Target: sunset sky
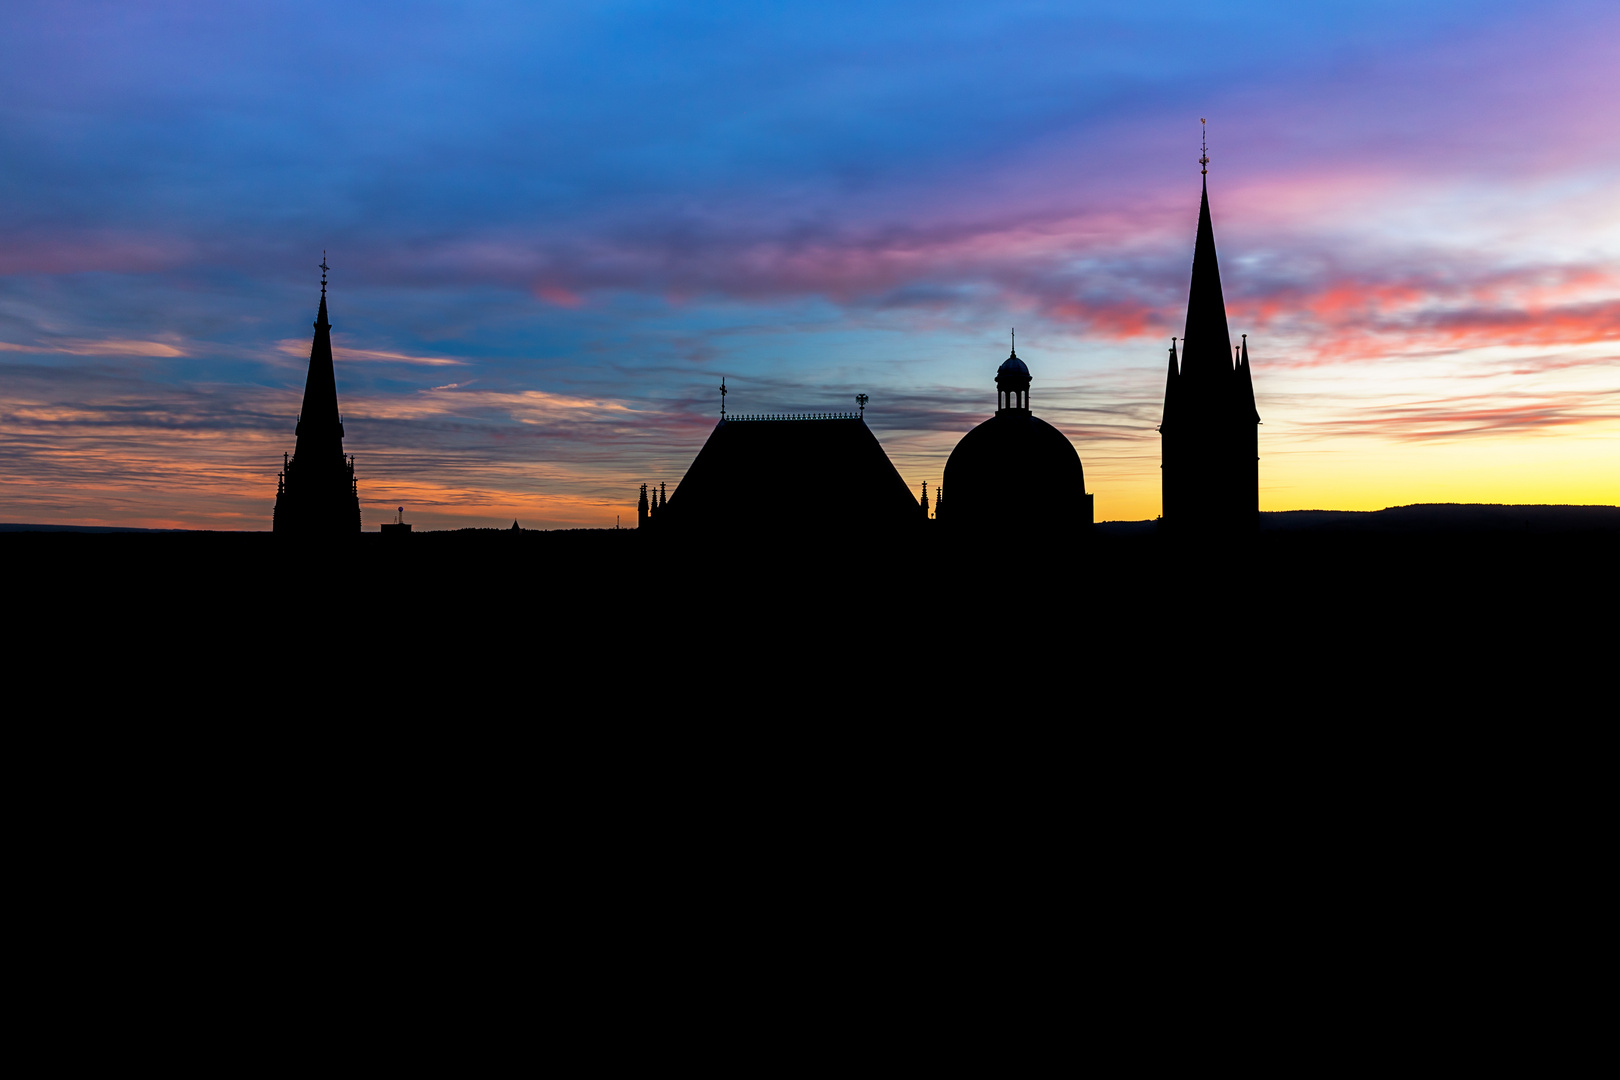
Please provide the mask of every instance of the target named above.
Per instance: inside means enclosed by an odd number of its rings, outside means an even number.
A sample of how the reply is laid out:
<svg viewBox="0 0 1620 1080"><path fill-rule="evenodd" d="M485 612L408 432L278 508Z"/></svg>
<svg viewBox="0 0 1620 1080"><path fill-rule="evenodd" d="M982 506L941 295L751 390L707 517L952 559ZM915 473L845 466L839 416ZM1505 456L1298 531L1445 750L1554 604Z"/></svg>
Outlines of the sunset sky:
<svg viewBox="0 0 1620 1080"><path fill-rule="evenodd" d="M735 412L849 409L866 392L868 421L912 489L937 484L955 440L994 410L993 376L1013 327L1034 379L1032 408L1075 442L1101 521L1159 514L1159 422L1169 341L1182 331L1199 197L1199 117L1209 118L1211 204L1232 333L1248 333L1260 416L1262 509L1372 509L1415 502L1620 503L1620 4L1612 3L777 3L85 3L12 0L0 8L0 521L268 529L282 453L291 450L326 250L339 391L367 529L402 505L418 527L509 524L538 528L632 523L641 482L677 482L717 419L722 375Z"/></svg>

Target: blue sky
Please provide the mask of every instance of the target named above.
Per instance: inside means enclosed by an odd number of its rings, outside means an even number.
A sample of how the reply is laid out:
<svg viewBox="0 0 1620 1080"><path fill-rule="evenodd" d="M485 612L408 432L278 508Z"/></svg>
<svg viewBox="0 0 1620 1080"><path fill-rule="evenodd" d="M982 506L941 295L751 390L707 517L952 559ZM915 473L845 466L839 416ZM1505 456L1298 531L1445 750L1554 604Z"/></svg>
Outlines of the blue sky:
<svg viewBox="0 0 1620 1080"><path fill-rule="evenodd" d="M1263 505L1364 507L1414 501L1613 501L1620 279L1620 152L1610 130L1620 77L1620 10L1609 4L1117 4L12 4L0 23L0 518L263 529L300 394L323 249L330 254L340 391L369 525L403 501L427 524L611 525L643 481L676 481L712 424L722 374L736 409L842 408L866 391L873 425L912 486L937 479L953 441L994 407L990 379L1014 324L1035 377L1034 406L1076 442L1104 518L1156 514L1157 416L1167 338L1179 332L1197 203L1198 117L1210 118L1211 194L1234 332L1250 332L1264 428Z"/></svg>

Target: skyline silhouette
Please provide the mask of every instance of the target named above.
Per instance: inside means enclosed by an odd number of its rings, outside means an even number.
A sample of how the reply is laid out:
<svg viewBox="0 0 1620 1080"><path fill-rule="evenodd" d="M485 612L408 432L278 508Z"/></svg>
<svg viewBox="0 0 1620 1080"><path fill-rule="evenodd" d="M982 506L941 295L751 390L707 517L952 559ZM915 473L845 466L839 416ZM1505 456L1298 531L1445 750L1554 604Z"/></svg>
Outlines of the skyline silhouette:
<svg viewBox="0 0 1620 1080"><path fill-rule="evenodd" d="M0 11L0 185L0 522L268 530L265 484L289 450L308 372L310 265L329 248L341 319L330 340L348 453L359 455L359 511L371 531L405 506L416 529L612 527L643 482L680 477L715 424L714 389L724 376L739 414L834 413L867 394L865 421L916 499L937 488L952 449L985 415L985 387L1017 324L1020 354L1037 358L1038 413L1078 447L1096 521L1147 521L1160 511L1166 341L1184 331L1198 158L1218 215L1228 329L1252 346L1264 457L1257 483L1260 510L1363 509L1422 503L1619 504L1620 152L1603 125L1620 83L1620 10L1580 3L1206 10L1185 5L964 12L889 6L831 16L810 5L724 6L713 20L681 20L658 8L546 9L498 2L460 16L360 2L338 10L276 2L208 17L186 6L112 10L66 2Z"/></svg>

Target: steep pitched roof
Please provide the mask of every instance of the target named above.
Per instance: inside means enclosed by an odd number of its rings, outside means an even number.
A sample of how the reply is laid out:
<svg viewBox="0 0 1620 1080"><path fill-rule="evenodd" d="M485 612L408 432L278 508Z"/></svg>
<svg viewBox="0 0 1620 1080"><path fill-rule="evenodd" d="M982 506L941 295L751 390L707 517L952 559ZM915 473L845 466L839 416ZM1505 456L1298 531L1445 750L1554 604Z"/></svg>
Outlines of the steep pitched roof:
<svg viewBox="0 0 1620 1080"><path fill-rule="evenodd" d="M741 533L776 532L803 533L826 532L859 533L909 527L923 522L921 507L864 421L854 417L783 419L730 419L719 422L681 481L654 519L659 530Z"/></svg>

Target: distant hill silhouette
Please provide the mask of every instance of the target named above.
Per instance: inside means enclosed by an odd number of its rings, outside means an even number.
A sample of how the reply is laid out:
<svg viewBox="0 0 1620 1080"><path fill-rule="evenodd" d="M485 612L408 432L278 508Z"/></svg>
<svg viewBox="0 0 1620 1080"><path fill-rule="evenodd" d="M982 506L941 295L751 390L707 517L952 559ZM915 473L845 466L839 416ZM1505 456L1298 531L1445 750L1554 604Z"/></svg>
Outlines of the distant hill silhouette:
<svg viewBox="0 0 1620 1080"><path fill-rule="evenodd" d="M1354 512L1313 510L1261 513L1261 530L1292 530L1386 532L1477 532L1528 531L1538 533L1556 533L1578 531L1620 531L1620 506L1473 504L1415 504L1368 512Z"/></svg>
<svg viewBox="0 0 1620 1080"><path fill-rule="evenodd" d="M1620 532L1620 507L1596 505L1414 504L1374 511L1304 510L1260 513L1259 528L1262 533L1288 533L1292 532L1409 534L1444 533L1513 533L1554 534L1580 532ZM1096 526L1103 534L1121 538L1151 533L1156 527L1156 521L1107 521Z"/></svg>

